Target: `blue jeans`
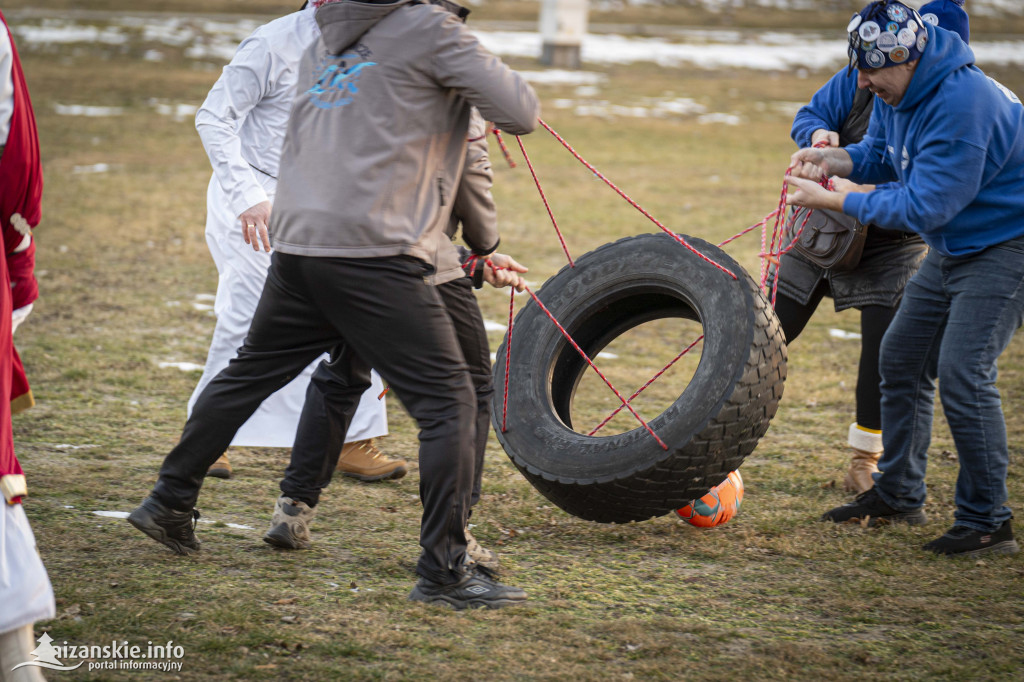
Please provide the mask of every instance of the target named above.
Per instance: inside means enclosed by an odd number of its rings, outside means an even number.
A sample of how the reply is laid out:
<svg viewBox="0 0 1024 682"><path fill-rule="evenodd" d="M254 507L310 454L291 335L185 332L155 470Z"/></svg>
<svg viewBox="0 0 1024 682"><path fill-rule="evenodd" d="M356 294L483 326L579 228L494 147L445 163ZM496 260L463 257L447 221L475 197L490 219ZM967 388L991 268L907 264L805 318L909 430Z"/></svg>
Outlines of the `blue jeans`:
<svg viewBox="0 0 1024 682"><path fill-rule="evenodd" d="M997 360L1024 319L1024 238L1015 239L966 257L949 257L932 250L907 286L899 309L883 340L880 361L884 453L875 476L877 491L885 503L904 512L923 506L926 498L925 474L932 427L935 386L938 378L940 397L961 463L955 491L956 524L982 531L994 531L1012 515L1007 502L1008 447L1000 396L996 386Z"/></svg>

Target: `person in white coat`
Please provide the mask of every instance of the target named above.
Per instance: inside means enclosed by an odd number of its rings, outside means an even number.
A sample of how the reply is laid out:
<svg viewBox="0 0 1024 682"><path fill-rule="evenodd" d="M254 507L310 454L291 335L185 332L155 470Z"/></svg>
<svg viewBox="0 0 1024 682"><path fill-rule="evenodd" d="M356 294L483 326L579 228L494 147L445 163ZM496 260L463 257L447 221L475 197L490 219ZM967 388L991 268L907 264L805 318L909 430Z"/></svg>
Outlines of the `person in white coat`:
<svg viewBox="0 0 1024 682"><path fill-rule="evenodd" d="M298 64L302 53L320 36L312 6L262 25L242 42L196 114L196 127L214 169L207 195L206 239L220 276L214 305L217 320L204 371L188 403L188 416L203 389L235 356L246 335L262 291L270 263L270 245L265 233L275 194L281 146L296 86ZM344 475L366 481L401 478L407 472L406 461L387 457L377 449L374 439L388 432L382 381L374 371L371 388L364 393L352 423L337 468ZM232 446L291 447L315 361L299 376L265 400L257 412L243 425L232 441ZM225 454L208 470L208 475L229 479L233 471Z"/></svg>

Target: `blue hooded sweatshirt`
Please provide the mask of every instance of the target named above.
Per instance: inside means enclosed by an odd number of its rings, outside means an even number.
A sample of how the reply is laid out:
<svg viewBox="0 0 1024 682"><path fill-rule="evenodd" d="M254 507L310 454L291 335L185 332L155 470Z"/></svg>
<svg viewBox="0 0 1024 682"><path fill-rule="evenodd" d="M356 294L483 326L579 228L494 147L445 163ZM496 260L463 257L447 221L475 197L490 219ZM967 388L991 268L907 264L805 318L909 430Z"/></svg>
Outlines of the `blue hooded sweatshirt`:
<svg viewBox="0 0 1024 682"><path fill-rule="evenodd" d="M929 41L902 100L893 108L877 98L866 138L859 143L845 148L853 162L852 181L864 183L899 181L902 185L864 194L851 192L844 201L843 210L863 223L919 233L929 246L947 256L967 255L1024 235L1024 107L1015 95L975 67L973 52L956 34L927 26Z"/></svg>

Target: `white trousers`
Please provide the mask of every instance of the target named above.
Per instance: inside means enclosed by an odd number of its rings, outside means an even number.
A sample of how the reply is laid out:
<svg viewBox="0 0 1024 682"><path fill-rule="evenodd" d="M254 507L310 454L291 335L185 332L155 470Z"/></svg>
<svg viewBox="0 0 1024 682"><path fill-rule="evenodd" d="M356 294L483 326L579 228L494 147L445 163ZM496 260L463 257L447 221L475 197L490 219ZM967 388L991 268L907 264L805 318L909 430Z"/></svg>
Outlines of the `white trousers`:
<svg viewBox="0 0 1024 682"><path fill-rule="evenodd" d="M227 198L216 179L212 178L208 189L207 206L206 240L219 274L214 310L217 319L203 374L189 401L187 409L190 416L197 398L205 387L235 356L247 333L263 289L270 263L270 254L256 250L244 242L237 218L229 208ZM267 398L236 434L230 445L257 447L292 447L308 384L318 359L286 386ZM346 443L386 435L388 431L385 400L377 398L385 388L377 372L372 372L372 385L363 395L347 434ZM265 178L267 191L272 201L275 187L273 179Z"/></svg>
<svg viewBox="0 0 1024 682"><path fill-rule="evenodd" d="M42 673L40 667L33 665L22 665L28 662L33 662L40 659L32 653L37 647L32 625L26 625L20 628L5 632L0 632L0 682L45 682L45 678Z"/></svg>
<svg viewBox="0 0 1024 682"><path fill-rule="evenodd" d="M30 625L38 620L53 618L55 614L55 605L53 589L36 548L35 539L21 504L9 505L0 495L0 634Z"/></svg>

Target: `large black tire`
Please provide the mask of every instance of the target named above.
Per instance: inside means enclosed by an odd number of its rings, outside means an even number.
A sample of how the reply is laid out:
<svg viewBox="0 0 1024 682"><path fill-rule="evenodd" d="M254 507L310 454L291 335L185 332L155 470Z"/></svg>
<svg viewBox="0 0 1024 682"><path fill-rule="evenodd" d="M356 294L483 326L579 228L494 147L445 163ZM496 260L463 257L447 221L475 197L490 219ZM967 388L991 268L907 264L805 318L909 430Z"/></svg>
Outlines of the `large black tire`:
<svg viewBox="0 0 1024 682"><path fill-rule="evenodd" d="M652 320L683 317L701 322L705 339L700 363L683 393L663 413L647 422L669 448L665 451L642 426L611 436L587 436L571 429L570 405L580 380L589 367L532 299L515 317L512 334L506 430L501 431L507 335L497 354L492 420L500 443L524 476L549 500L571 514L592 521L622 523L664 515L700 497L738 468L766 431L781 399L786 373L787 351L778 320L759 288L741 266L720 249L702 240L685 237L693 247L737 275L738 280L703 260L664 233L628 237L579 257L574 268L567 266L545 283L537 296L591 358L627 330Z"/></svg>

